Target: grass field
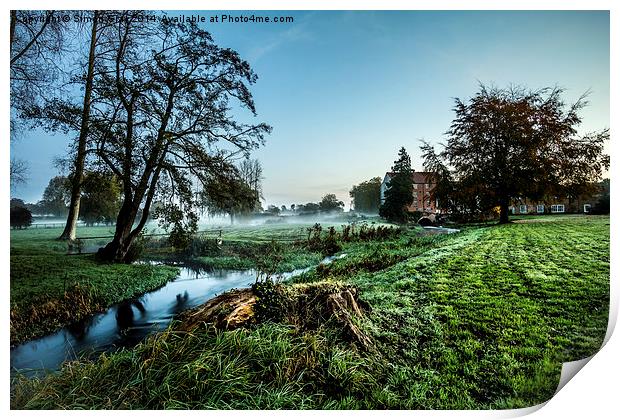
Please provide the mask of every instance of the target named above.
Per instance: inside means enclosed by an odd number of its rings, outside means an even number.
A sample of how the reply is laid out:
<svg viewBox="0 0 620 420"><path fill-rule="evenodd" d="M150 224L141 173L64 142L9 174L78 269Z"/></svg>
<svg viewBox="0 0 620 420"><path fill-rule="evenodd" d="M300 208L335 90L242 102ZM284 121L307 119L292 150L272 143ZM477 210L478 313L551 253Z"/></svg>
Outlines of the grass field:
<svg viewBox="0 0 620 420"><path fill-rule="evenodd" d="M95 261L92 255L67 255L67 245L65 241L56 241L55 238L61 234L62 229L11 230L10 283L11 311L11 343L17 343L52 332L63 326L98 311L102 311L112 304L136 296L165 284L176 275L177 269L163 266L102 264ZM110 234L110 227L79 228L78 236L101 236Z"/></svg>
<svg viewBox="0 0 620 420"><path fill-rule="evenodd" d="M345 245L346 257L293 279L297 283L346 283L358 288L361 301L370 307L357 323L373 340L375 350L366 352L345 338L335 325L328 323L312 331L301 331L282 323L267 322L233 331L217 331L202 328L185 332L175 331L175 326L130 350L107 355L95 362L77 362L66 366L61 373L39 380L18 380L12 391L12 408L345 408L457 409L514 408L534 405L549 399L557 386L562 362L579 359L593 354L601 345L607 326L609 294L609 216L551 216L522 218L509 225L472 228L453 235L419 236L417 231L403 233L399 238L380 242L353 242Z"/></svg>

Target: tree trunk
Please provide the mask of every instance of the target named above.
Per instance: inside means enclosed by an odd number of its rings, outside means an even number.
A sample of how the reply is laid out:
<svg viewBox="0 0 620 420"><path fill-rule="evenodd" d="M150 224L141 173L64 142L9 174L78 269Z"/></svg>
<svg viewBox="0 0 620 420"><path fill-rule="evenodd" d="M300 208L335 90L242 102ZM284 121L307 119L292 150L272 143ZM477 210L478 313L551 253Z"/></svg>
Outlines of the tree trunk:
<svg viewBox="0 0 620 420"><path fill-rule="evenodd" d="M11 10L10 13L10 49L11 55L12 57L13 44L15 36L15 30L17 17L16 16L16 10Z"/></svg>
<svg viewBox="0 0 620 420"><path fill-rule="evenodd" d="M504 224L509 223L509 212L508 214L509 206L509 200L505 199L507 200L502 200L500 203L500 217L499 224Z"/></svg>
<svg viewBox="0 0 620 420"><path fill-rule="evenodd" d="M71 196L68 215L66 225L63 232L58 239L61 240L74 240L76 236L76 227L79 214L81 190L86 153L86 144L89 130L90 108L94 68L95 52L97 28L97 22L98 12L94 11L88 62L88 68L86 80L80 131L78 142L78 146L73 175L71 180L72 182Z"/></svg>
<svg viewBox="0 0 620 420"><path fill-rule="evenodd" d="M130 200L126 200L123 204L117 217L115 233L113 240L104 247L99 249L97 253L97 258L105 261L118 263L127 262L127 254L135 235L132 236L132 229L137 213L137 211Z"/></svg>

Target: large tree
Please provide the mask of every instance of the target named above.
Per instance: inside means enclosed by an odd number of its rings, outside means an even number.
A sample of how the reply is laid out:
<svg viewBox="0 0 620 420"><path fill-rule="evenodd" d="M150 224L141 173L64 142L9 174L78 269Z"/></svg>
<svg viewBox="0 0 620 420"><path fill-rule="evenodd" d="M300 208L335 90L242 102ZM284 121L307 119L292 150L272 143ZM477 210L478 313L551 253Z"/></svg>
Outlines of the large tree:
<svg viewBox="0 0 620 420"><path fill-rule="evenodd" d="M511 201L526 198L537 200L549 196L576 196L584 192L599 179L604 168L609 168L609 157L603 154L604 143L609 139L609 130L579 135L577 129L582 120L578 112L587 104L584 95L572 105L567 105L562 98L563 90L559 88L546 88L534 91L513 87L503 89L481 86L477 94L467 101L457 99L454 110L456 115L447 134L448 138L444 150L437 154L432 146L426 143L422 146L426 169L438 173L439 183L433 194L445 209L461 213L480 214L500 206L500 223L508 223L508 209Z"/></svg>
<svg viewBox="0 0 620 420"><path fill-rule="evenodd" d="M399 151L398 158L392 167L390 179L387 184L387 189L385 192L385 199L379 210L379 215L393 222L402 223L407 220L407 210L413 201L413 170L411 166L411 160L405 148L401 147Z"/></svg>
<svg viewBox="0 0 620 420"><path fill-rule="evenodd" d="M264 136L271 128L263 123L239 122L239 109L233 109L234 99L240 108L245 108L255 115L255 105L248 86L256 81L257 77L246 62L233 50L217 47L209 33L190 23L179 24L171 20L163 20L148 24L143 12L123 12L112 40L113 46L95 63L96 67L91 115L91 133L97 158L117 176L122 185L123 201L117 218L114 239L97 253L101 259L123 262L131 245L144 227L154 201L182 212L160 212L185 216L187 226L192 226L196 208L204 196L219 194L236 185L230 181L220 188L214 188L224 174L232 173L230 159L240 153L247 155L264 141Z"/></svg>
<svg viewBox="0 0 620 420"><path fill-rule="evenodd" d="M350 196L353 200L354 211L368 213L377 213L380 205L380 195L381 177L376 177L353 186L349 193Z"/></svg>

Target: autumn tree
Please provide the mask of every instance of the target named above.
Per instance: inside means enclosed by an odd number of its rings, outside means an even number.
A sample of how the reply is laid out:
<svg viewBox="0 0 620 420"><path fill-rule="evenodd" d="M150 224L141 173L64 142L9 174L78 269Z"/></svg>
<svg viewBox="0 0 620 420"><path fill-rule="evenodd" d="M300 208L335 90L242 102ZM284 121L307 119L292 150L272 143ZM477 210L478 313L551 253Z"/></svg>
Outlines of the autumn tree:
<svg viewBox="0 0 620 420"><path fill-rule="evenodd" d="M379 210L380 216L392 222L402 223L407 220L407 209L413 201L413 170L411 166L411 160L405 148L401 147L399 151L398 158L392 167L389 181L387 183L387 188L385 192L385 199Z"/></svg>
<svg viewBox="0 0 620 420"><path fill-rule="evenodd" d="M577 128L581 122L580 111L586 104L585 95L569 106L562 99L563 90L559 88L546 88L534 91L513 87L503 89L481 86L477 94L467 101L456 99L454 111L456 115L447 134L447 143L442 151L438 153L427 142L422 146L425 168L438 174L438 186L432 193L442 207L457 213L482 214L498 206L500 210L500 224L509 222L508 209L511 201L526 198L538 200L546 196L576 196L583 193L600 178L603 169L609 167L609 157L603 154L604 143L609 139L609 130L578 135Z"/></svg>
<svg viewBox="0 0 620 420"><path fill-rule="evenodd" d="M380 206L380 187L382 181L380 177L376 177L353 186L349 193L350 196L353 200L354 211L368 213L377 213Z"/></svg>

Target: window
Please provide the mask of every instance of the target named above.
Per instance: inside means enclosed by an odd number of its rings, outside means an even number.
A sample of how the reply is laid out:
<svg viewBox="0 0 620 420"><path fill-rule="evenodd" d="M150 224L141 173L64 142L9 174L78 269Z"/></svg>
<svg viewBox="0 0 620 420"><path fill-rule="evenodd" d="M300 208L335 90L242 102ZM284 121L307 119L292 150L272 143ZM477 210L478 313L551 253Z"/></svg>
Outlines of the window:
<svg viewBox="0 0 620 420"><path fill-rule="evenodd" d="M418 185L414 183L413 185L413 189L417 190L418 189Z"/></svg>
<svg viewBox="0 0 620 420"><path fill-rule="evenodd" d="M527 213L527 205L520 205L520 213Z"/></svg>
<svg viewBox="0 0 620 420"><path fill-rule="evenodd" d="M543 204L539 204L538 206L537 204L537 213L544 213L545 209L545 206Z"/></svg>
<svg viewBox="0 0 620 420"><path fill-rule="evenodd" d="M589 213L591 209L591 205L589 204L584 204L583 209L584 213Z"/></svg>
<svg viewBox="0 0 620 420"><path fill-rule="evenodd" d="M511 214L515 214L515 212L516 212L514 207L511 206L510 208L510 212Z"/></svg>
<svg viewBox="0 0 620 420"><path fill-rule="evenodd" d="M551 205L551 213L564 213L565 211L565 206L562 204L553 204L555 205Z"/></svg>

